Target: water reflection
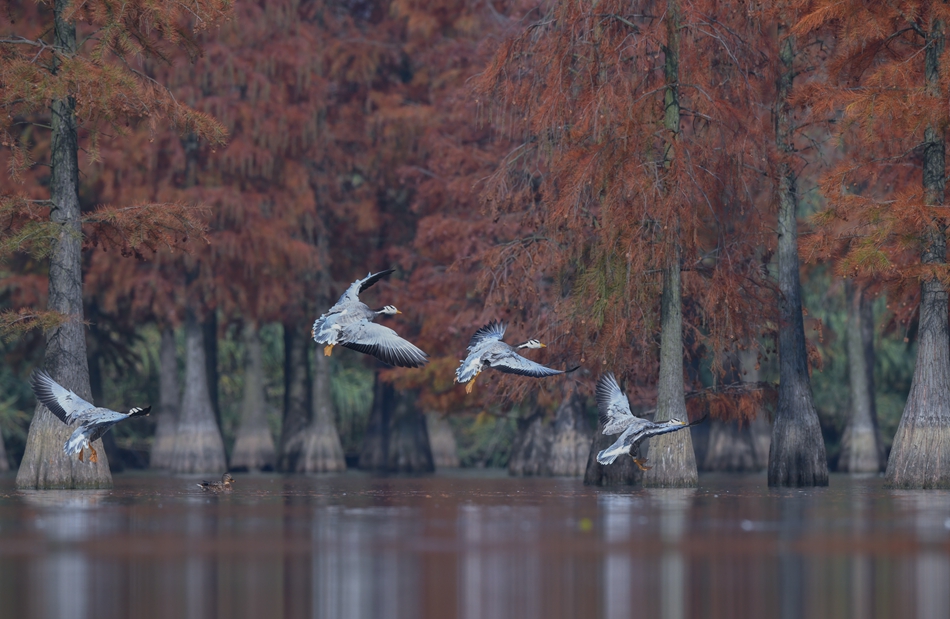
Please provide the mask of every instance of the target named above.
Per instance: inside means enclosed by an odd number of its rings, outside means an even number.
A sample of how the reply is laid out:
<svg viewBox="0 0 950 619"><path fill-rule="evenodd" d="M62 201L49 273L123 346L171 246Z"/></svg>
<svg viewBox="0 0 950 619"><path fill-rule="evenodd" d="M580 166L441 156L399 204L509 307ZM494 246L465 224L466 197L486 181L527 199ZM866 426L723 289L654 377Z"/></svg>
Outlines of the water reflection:
<svg viewBox="0 0 950 619"><path fill-rule="evenodd" d="M662 617L759 618L950 617L950 492L887 492L877 480L833 479L830 489L769 491L763 477L702 477L699 490L592 490L573 480L443 477L379 479L367 476L345 475L315 478L248 477L240 480L241 491L225 498L192 494L185 481L158 477L116 477L115 491L95 493L5 493L0 479L0 618L224 617L441 619L445 617L519 619Z"/></svg>

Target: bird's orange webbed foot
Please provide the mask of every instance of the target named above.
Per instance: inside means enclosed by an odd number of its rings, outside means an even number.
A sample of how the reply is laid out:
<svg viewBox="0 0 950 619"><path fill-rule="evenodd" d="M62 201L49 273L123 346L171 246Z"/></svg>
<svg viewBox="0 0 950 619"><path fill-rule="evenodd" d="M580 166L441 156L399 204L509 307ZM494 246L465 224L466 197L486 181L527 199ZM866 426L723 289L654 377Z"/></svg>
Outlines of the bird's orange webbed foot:
<svg viewBox="0 0 950 619"><path fill-rule="evenodd" d="M633 459L633 460L636 465L641 471L645 471L651 469L651 466L646 466L647 459L642 459L638 457Z"/></svg>
<svg viewBox="0 0 950 619"><path fill-rule="evenodd" d="M327 356L331 356L333 347L334 347L334 344L329 344L325 346L324 351L324 355Z"/></svg>
<svg viewBox="0 0 950 619"><path fill-rule="evenodd" d="M89 460L90 463L96 463L98 462L98 458L97 451L91 446L90 445L91 454Z"/></svg>
<svg viewBox="0 0 950 619"><path fill-rule="evenodd" d="M473 390L475 382L476 377L477 379L477 373L476 376L471 379L466 385L465 390L467 394L470 394Z"/></svg>

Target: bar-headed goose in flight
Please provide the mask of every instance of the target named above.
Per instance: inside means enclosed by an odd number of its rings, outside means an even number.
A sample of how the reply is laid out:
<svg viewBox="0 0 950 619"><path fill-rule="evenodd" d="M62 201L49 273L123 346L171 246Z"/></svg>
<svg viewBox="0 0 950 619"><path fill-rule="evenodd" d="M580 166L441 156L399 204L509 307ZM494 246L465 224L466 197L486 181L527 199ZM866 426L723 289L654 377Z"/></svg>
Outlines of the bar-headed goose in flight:
<svg viewBox="0 0 950 619"><path fill-rule="evenodd" d="M378 310L371 309L359 299L358 294L395 270L390 269L373 274L354 282L331 308L314 322L312 329L312 337L317 343L324 344L324 355L330 356L335 345L339 345L374 356L390 365L413 368L423 366L428 360L428 355L420 349L398 335L394 330L374 323L373 320L380 315L393 315L401 313L393 305L388 305Z"/></svg>
<svg viewBox="0 0 950 619"><path fill-rule="evenodd" d="M490 367L506 373L535 377L544 377L575 371L579 366L566 370L555 370L521 356L517 351L521 349L534 349L547 347L535 338L513 347L502 341L506 328L505 324L497 321L493 321L477 330L471 339L467 349L469 353L456 372L456 382L466 384L466 393L471 393L475 379L485 367Z"/></svg>
<svg viewBox="0 0 950 619"><path fill-rule="evenodd" d="M634 416L631 411L627 396L622 392L618 383L611 371L599 378L596 391L596 396L601 422L604 426L603 435L622 433L614 444L598 453L597 458L598 463L605 465L611 464L617 457L625 453L630 454L638 468L645 470L652 468L645 466L646 460L639 457L639 444L649 437L676 431L689 427L689 422L676 419L658 423Z"/></svg>
<svg viewBox="0 0 950 619"><path fill-rule="evenodd" d="M115 424L128 418L148 415L152 406L141 408L135 407L126 412L119 412L103 407L96 407L54 381L48 373L42 370L34 370L31 375L30 382L36 398L64 423L68 425L78 422L79 426L65 443L63 450L67 456L77 453L79 461L83 461L83 448L89 448L91 452L89 461L93 463L98 461L97 451L90 444L98 439Z"/></svg>

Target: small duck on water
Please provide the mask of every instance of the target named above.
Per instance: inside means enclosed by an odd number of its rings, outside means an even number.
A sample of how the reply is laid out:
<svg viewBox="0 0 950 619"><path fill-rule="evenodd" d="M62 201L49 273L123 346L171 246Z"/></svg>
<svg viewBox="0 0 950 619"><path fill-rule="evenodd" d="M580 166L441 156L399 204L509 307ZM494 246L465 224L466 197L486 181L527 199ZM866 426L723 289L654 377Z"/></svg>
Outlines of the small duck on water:
<svg viewBox="0 0 950 619"><path fill-rule="evenodd" d="M234 483L233 477L228 473L224 473L220 482L212 481L202 481L197 484L203 491L217 493L223 492L228 493L232 491L232 486Z"/></svg>

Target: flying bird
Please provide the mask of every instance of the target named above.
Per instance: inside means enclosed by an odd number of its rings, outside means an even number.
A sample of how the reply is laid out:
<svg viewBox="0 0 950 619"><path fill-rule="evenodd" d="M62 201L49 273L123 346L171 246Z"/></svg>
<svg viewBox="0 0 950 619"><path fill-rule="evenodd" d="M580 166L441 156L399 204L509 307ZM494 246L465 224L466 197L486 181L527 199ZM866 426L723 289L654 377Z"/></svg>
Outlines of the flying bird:
<svg viewBox="0 0 950 619"><path fill-rule="evenodd" d="M232 491L232 486L234 483L234 478L228 473L224 473L220 482L212 481L202 481L197 484L203 491L217 493L223 492L227 493Z"/></svg>
<svg viewBox="0 0 950 619"><path fill-rule="evenodd" d="M428 355L416 346L401 337L393 330L373 322L378 315L393 315L401 313L397 308L389 304L378 310L373 310L359 300L358 294L395 270L391 269L372 274L351 284L334 306L316 320L312 328L312 337L317 343L325 345L323 354L330 356L335 345L340 345L375 357L391 365L414 368L423 366L428 360Z"/></svg>
<svg viewBox="0 0 950 619"><path fill-rule="evenodd" d="M466 393L472 393L475 379L485 367L490 367L506 373L535 377L544 377L575 371L579 366L566 370L555 370L521 356L517 351L521 349L536 349L547 347L535 338L513 347L502 341L507 325L497 321L493 321L474 332L467 349L469 353L456 371L456 382L466 384Z"/></svg>
<svg viewBox="0 0 950 619"><path fill-rule="evenodd" d="M63 451L68 456L78 453L78 461L84 461L83 451L86 447L92 452L88 461L95 464L98 460L97 452L90 444L98 439L115 424L128 418L148 415L152 406L143 408L135 407L126 412L119 412L103 407L96 407L54 381L48 373L42 370L34 370L31 375L30 384L37 399L65 424L70 425L77 422L80 424L63 446Z"/></svg>
<svg viewBox="0 0 950 619"><path fill-rule="evenodd" d="M675 419L657 423L637 417L632 414L627 396L623 393L613 373L609 372L599 378L596 391L596 396L601 422L604 426L603 435L622 433L614 444L598 453L597 458L598 463L605 465L611 464L620 454L629 453L636 464L641 470L647 470L652 467L644 466L647 460L639 457L639 446L642 441L652 436L673 432L689 427L688 422Z"/></svg>

